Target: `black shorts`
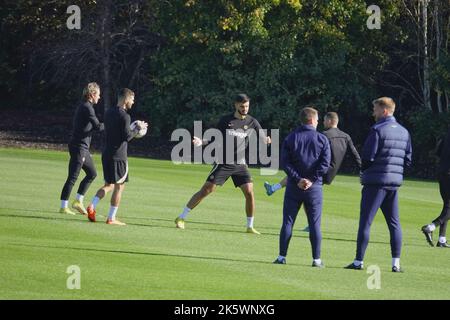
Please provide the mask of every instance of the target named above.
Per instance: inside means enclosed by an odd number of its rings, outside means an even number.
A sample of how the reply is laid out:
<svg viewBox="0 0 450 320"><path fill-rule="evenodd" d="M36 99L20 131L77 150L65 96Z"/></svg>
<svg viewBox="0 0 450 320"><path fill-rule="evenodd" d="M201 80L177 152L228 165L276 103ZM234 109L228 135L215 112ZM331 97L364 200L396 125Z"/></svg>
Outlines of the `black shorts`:
<svg viewBox="0 0 450 320"><path fill-rule="evenodd" d="M121 160L115 160L106 157L102 157L103 173L105 182L109 184L119 184L123 183L128 182L128 162Z"/></svg>
<svg viewBox="0 0 450 320"><path fill-rule="evenodd" d="M220 186L224 184L231 175L235 187L238 187L244 184L253 182L249 171L247 165L243 164L242 165L232 164L215 164L213 168L207 178L207 181L215 184Z"/></svg>

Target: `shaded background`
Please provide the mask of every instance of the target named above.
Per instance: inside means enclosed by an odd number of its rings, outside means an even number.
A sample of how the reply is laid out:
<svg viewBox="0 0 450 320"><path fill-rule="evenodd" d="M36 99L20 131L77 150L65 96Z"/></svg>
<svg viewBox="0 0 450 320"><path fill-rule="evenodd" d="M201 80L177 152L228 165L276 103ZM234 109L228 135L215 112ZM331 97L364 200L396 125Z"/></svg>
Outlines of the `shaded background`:
<svg viewBox="0 0 450 320"><path fill-rule="evenodd" d="M236 92L245 92L252 98L250 112L267 128L279 128L283 137L298 124L298 113L302 107L313 105L323 114L328 111L336 111L341 115L340 128L350 134L359 150L373 121L371 114L371 101L380 96L391 96L397 103L396 118L412 133L414 157L413 175L433 179L437 159L433 153L437 140L445 134L449 123L450 71L449 41L450 31L450 2L445 0L381 0L373 1L351 0L269 0L199 1L195 0L145 1L3 1L0 10L0 93L3 98L0 104L0 144L66 148L74 108L80 99L83 86L90 81L98 81L102 90L102 98L98 106L98 114L101 119L105 109L115 104L115 92L122 87L129 87L136 92L136 103L131 116L149 121L152 129L145 138L130 144L130 153L168 160L173 143L169 141L172 130L182 127L192 129L194 120L202 120L205 128L214 125L220 116L232 111L232 98ZM81 30L69 30L65 24L68 18L67 7L74 4L81 8ZM368 30L366 23L368 17L367 6L377 4L381 10L381 30ZM94 138L94 149L101 148L101 135ZM352 163L348 161L344 170L352 170Z"/></svg>

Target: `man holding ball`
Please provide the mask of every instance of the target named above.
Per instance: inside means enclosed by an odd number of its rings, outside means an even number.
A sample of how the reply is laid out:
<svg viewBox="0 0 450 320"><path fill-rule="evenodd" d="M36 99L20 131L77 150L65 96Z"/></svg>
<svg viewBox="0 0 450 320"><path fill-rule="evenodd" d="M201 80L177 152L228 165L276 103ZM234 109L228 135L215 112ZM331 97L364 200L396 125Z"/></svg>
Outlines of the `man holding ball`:
<svg viewBox="0 0 450 320"><path fill-rule="evenodd" d="M106 223L112 225L118 225L122 226L126 224L119 221L116 217L122 194L125 186L124 183L128 181L128 167L127 154L128 142L132 139L138 136L140 131L148 128L148 123L141 121L137 121L133 131L130 127L130 115L126 112L131 109L134 103L134 93L131 89L123 88L119 93L117 106L109 108L105 113L105 120L106 144L102 156L103 173L105 181L105 185L98 190L90 205L87 207L88 219L92 222L96 222L96 207L99 202L109 191L113 191L111 198L111 205Z"/></svg>

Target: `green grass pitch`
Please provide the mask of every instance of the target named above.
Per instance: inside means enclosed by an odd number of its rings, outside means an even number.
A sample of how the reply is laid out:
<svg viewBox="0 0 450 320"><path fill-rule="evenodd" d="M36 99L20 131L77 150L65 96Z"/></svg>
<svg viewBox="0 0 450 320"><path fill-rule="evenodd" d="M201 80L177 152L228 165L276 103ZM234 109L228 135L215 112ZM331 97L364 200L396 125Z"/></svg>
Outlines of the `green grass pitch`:
<svg viewBox="0 0 450 320"><path fill-rule="evenodd" d="M392 274L388 230L382 214L378 213L371 231L371 239L365 259L365 266L378 265L381 271L381 289L368 289L367 283L370 276L367 272L342 269L354 259L361 187L356 176L338 176L332 186L324 186L322 259L326 265L325 269L311 268L311 250L307 233L301 231L307 223L302 210L297 219L286 265L271 264L278 252L278 237L282 219L283 191L267 198L263 186L264 181L276 182L284 173L268 177L261 176L259 170L251 169L255 184L256 210L255 226L263 235L245 234L244 196L229 181L197 207L188 218L185 230L175 229L173 221L189 198L203 183L211 167L206 165L175 165L169 162L130 157L130 181L126 187L117 216L129 225L124 227L108 226L104 222L90 223L82 215L70 216L58 213L60 192L67 173L68 153L44 150L0 149L0 262L0 299L450 299L450 250L428 247L419 229L422 225L431 221L442 210L437 183L407 180L400 190L400 210L404 239L402 259L403 274ZM76 291L67 289L67 268L73 265L79 266L81 274L81 288ZM97 153L94 157L99 175L87 193L85 203L89 201L102 183L100 157ZM99 204L98 214L105 216L109 206L109 196ZM76 193L79 180L71 195Z"/></svg>

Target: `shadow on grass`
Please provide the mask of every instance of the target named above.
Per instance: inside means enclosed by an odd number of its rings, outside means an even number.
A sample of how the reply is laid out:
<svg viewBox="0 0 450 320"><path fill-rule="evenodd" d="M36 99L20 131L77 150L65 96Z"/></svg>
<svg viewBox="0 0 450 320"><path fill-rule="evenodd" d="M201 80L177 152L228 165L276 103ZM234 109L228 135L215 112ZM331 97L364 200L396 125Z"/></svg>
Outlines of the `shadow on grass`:
<svg viewBox="0 0 450 320"><path fill-rule="evenodd" d="M189 225L204 225L221 226L238 227L244 229L242 225L218 223L201 222L195 221L189 221ZM263 227L259 230L263 233L259 236L274 236L278 238L279 236L278 228ZM309 239L309 233L301 230L294 230L294 235L293 233L292 238L298 238ZM334 237L322 236L322 240L328 240L344 242L349 242L356 243L356 240L352 239L336 238ZM208 229L208 231L226 232L231 233L237 233L242 234L245 232L241 230L226 230L214 228L212 229ZM153 220L160 221L169 222L173 225L173 220L169 219L153 218L148 218L145 220ZM151 225L147 225L143 223L128 223L126 224L136 226L147 227L145 226L154 227ZM375 241L370 241L370 243L377 244L382 244L389 245L391 242ZM205 231L205 229L196 227L189 226L187 230L194 230ZM275 232L266 232L261 230L267 230L267 229L274 230L278 230ZM180 232L185 232L184 230L180 230ZM157 226L160 227L167 227L165 226ZM129 218L134 218L132 217L126 217ZM139 219L144 219L142 218L136 218ZM172 226L168 228L173 228ZM300 232L300 234L296 233Z"/></svg>
<svg viewBox="0 0 450 320"><path fill-rule="evenodd" d="M223 261L234 262L253 263L257 263L271 265L273 264L272 261L250 260L236 259L221 257L198 256L192 255L185 255L164 253L146 252L131 251L119 250L101 249L93 248L85 248L62 246L37 245L35 244L13 243L9 243L6 245L33 248L57 249L74 250L81 251L119 254L140 255L148 256L165 257L185 258L207 260Z"/></svg>
<svg viewBox="0 0 450 320"><path fill-rule="evenodd" d="M285 266L274 265L273 261L251 260L235 259L231 258L219 257L199 256L193 255L185 255L164 253L146 252L131 251L119 250L101 249L89 248L84 248L61 246L38 245L34 244L14 243L7 243L6 245L14 246L19 247L36 248L51 249L60 249L93 252L107 253L118 254L137 255L150 256L161 257L182 258L204 260L223 261L228 262L251 263L255 263L274 266L276 268L284 268ZM287 266L304 267L311 268L311 264L306 264L288 263ZM331 269L344 269L343 267L331 266L326 266L326 268Z"/></svg>
<svg viewBox="0 0 450 320"><path fill-rule="evenodd" d="M189 226L188 230L205 231L212 231L230 233L244 234L243 227L242 225L219 223L189 221L190 226ZM4 214L0 213L0 217L5 217L50 220L73 221L90 223L84 216L78 214L75 216L62 214L55 212L55 216L19 215L21 214ZM140 223L127 222L127 225L131 226L153 228L160 228L175 229L172 219L153 218L131 217L126 217L126 219L152 220L171 223L169 225L156 225ZM193 227L190 225L201 225L224 226L240 228L240 230L227 230L215 228L205 230L205 228ZM326 236L322 236L322 240L326 240L355 243L357 241L353 239L338 238ZM29 212L49 213L53 214L53 212L43 211L44 210L1 208L0 210L22 211ZM294 230L295 233L301 232L301 234L293 234L291 238L296 238L309 239L309 233L298 230ZM279 237L279 232L266 232L262 231L262 234L256 237L267 236ZM391 242L377 241L369 241L373 244L380 244L389 245ZM269 229L274 230L279 230L274 228L266 228L264 227L260 230L265 230ZM180 232L187 232L184 230L177 230ZM418 245L409 244L409 246L416 246ZM98 215L99 218L104 216ZM253 237L257 235L249 235ZM104 221L98 221L101 223Z"/></svg>
<svg viewBox="0 0 450 320"><path fill-rule="evenodd" d="M61 216L57 216L56 217L57 213L55 213L55 217L49 216L26 215L14 214L4 214L0 213L0 217L22 218L29 219L34 219L51 220L55 220L66 221L70 220L75 221L82 221L78 219L72 219L77 217L81 218L84 216L80 215L76 215L58 214ZM40 212L45 212L43 211L37 211ZM22 211L26 211L24 210L19 210ZM30 211L32 210L27 210Z"/></svg>
<svg viewBox="0 0 450 320"><path fill-rule="evenodd" d="M206 260L221 261L230 262L249 263L254 264L254 263L273 266L276 268L284 268L288 266L311 268L311 264L297 263L289 263L282 266L273 264L273 260L268 261L256 260L248 260L219 257L200 256L192 255L186 255L163 253L145 252L118 250L103 249L85 248L71 247L65 246L54 246L18 243L6 243L5 245L13 246L18 247L37 248L48 249L59 249L80 251L89 252L95 252L113 254L139 255L146 256L163 257L178 258L189 259ZM345 270L344 266L332 266L326 265L325 269L332 269ZM322 269L316 268L312 268L314 269L320 270Z"/></svg>

